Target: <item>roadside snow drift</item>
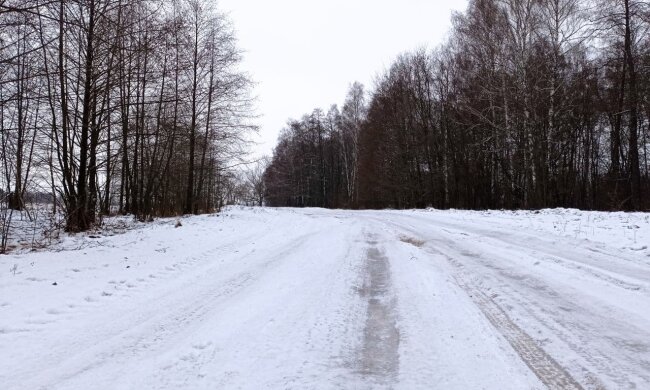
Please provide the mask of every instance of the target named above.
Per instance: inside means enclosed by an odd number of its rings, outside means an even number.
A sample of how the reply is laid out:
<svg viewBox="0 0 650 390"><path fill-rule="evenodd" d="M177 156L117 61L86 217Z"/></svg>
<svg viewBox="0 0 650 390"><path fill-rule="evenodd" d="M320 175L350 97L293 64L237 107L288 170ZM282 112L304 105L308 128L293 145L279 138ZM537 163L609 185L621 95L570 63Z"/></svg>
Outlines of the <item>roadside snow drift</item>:
<svg viewBox="0 0 650 390"><path fill-rule="evenodd" d="M545 389L650 389L650 214L600 213L558 209L535 212L393 211L367 212L230 208L220 215L185 218L177 229L174 220L159 221L117 236L71 237L46 252L0 256L0 389Z"/></svg>

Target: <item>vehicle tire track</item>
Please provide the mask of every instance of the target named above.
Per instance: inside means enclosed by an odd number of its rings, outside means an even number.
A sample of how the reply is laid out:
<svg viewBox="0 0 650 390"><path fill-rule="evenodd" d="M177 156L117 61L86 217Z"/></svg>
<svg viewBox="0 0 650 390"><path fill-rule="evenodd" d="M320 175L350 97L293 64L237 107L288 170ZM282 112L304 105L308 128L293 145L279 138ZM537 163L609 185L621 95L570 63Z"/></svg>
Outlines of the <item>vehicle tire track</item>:
<svg viewBox="0 0 650 390"><path fill-rule="evenodd" d="M187 337L187 328L201 324L207 317L214 314L214 309L226 299L242 291L261 277L268 268L286 259L287 255L306 245L320 231L315 231L300 235L268 254L264 261L252 264L229 278L216 285L210 282L210 269L205 269L203 275L199 275L194 281L197 292L192 296L182 296L174 299L176 311L155 314L158 307L157 301L169 302L166 297L175 297L174 291L182 290L183 285L175 286L153 300L147 310L142 311L128 322L121 325L110 333L102 336L105 342L94 345L78 340L73 346L73 351L64 352L74 357L70 363L63 359L60 365L42 372L40 376L49 377L48 381L55 386L59 386L81 375L86 375L108 362L138 359L138 357L155 354L178 337L183 338ZM58 360L64 354L59 350L54 350L40 357L46 361ZM86 363L78 364L82 355ZM243 254L242 259L253 254Z"/></svg>
<svg viewBox="0 0 650 390"><path fill-rule="evenodd" d="M357 354L355 369L356 374L360 375L365 384L381 385L391 388L396 382L399 371L399 355L400 333L396 323L396 298L392 292L390 269L388 258L377 247L377 241L371 238L367 241L371 246L367 251L366 261L364 269L364 283L359 292L362 298L367 299L368 303L362 343Z"/></svg>
<svg viewBox="0 0 650 390"><path fill-rule="evenodd" d="M583 390L582 386L552 357L537 344L533 338L512 321L503 309L492 299L469 281L463 274L462 270L464 266L450 255L429 245L421 249L444 257L455 271L452 276L459 287L465 291L485 316L495 329L499 331L529 368L549 390ZM419 233L392 222L386 222L394 227L419 237Z"/></svg>
<svg viewBox="0 0 650 390"><path fill-rule="evenodd" d="M500 332L535 375L551 390L582 390L583 388L562 366L539 346L532 337L515 324L497 303L479 289L469 283L457 273L453 277L456 282L470 297L494 327ZM452 258L441 253L456 268L463 267Z"/></svg>

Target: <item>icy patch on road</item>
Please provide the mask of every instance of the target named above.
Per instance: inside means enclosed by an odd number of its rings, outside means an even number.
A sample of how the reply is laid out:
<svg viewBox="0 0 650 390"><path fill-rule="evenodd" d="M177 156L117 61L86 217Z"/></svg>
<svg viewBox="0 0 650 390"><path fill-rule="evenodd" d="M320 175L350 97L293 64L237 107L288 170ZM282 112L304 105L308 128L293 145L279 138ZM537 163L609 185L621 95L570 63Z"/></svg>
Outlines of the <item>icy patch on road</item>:
<svg viewBox="0 0 650 390"><path fill-rule="evenodd" d="M366 383L373 383L379 386L390 386L396 381L399 370L399 355L400 333L396 325L396 311L397 299L393 294L391 282L389 259L377 248L377 241L371 240L367 242L371 245L367 252L366 264L363 270L366 279L360 293L363 298L367 300L368 305L362 343L357 360L357 369L360 375L364 378Z"/></svg>

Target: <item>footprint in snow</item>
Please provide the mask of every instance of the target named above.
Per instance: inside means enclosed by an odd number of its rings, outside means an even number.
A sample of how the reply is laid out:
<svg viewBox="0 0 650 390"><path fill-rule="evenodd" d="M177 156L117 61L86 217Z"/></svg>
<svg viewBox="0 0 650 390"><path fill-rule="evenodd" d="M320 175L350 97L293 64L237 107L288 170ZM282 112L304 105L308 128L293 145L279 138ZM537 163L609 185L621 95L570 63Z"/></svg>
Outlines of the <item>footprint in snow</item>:
<svg viewBox="0 0 650 390"><path fill-rule="evenodd" d="M189 353L191 354L184 355L180 357L180 360L188 362L193 362L197 360L198 358L198 356L194 353Z"/></svg>
<svg viewBox="0 0 650 390"><path fill-rule="evenodd" d="M206 343L201 343L193 344L192 347L193 348L197 350L203 350L207 348L211 345L212 345L212 342L208 342Z"/></svg>
<svg viewBox="0 0 650 390"><path fill-rule="evenodd" d="M4 334L19 333L26 333L30 332L30 329L22 328L0 328L0 335Z"/></svg>
<svg viewBox="0 0 650 390"><path fill-rule="evenodd" d="M42 319L41 319L36 318L38 319L31 319L26 321L27 324L34 325L44 325L49 324L55 321L50 320Z"/></svg>

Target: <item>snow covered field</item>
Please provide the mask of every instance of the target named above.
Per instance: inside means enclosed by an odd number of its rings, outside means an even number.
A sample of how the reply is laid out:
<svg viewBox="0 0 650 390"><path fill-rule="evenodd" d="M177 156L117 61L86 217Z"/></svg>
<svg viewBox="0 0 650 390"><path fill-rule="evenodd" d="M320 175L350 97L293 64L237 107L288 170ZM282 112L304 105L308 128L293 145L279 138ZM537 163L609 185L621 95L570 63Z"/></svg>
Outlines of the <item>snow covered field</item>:
<svg viewBox="0 0 650 390"><path fill-rule="evenodd" d="M174 220L162 220L119 235L69 238L46 252L0 256L0 389L427 389L650 389L650 215L549 210L538 212L391 211L351 211L250 209L230 208L220 215L185 218L181 228L174 228Z"/></svg>

